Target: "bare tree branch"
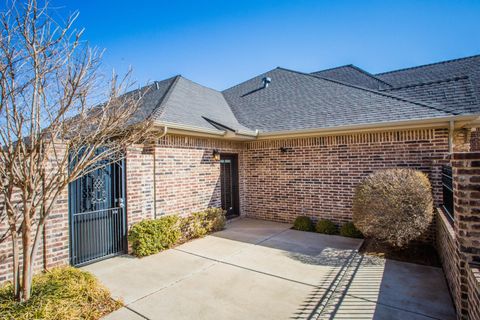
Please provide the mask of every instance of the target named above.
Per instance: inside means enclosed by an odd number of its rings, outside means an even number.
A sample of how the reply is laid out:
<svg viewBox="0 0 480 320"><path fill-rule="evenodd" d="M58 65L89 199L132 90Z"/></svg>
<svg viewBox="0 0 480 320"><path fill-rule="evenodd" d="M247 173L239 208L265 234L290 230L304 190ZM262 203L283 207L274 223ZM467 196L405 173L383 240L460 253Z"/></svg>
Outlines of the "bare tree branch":
<svg viewBox="0 0 480 320"><path fill-rule="evenodd" d="M121 81L114 73L100 105L93 105L93 97L98 98L100 89L104 88L105 80L98 72L102 55L100 51L87 45L81 38L83 31L73 28L79 13L74 13L62 24L52 19L47 2L40 6L35 0L29 0L24 4L13 2L9 10L0 14L0 198L2 212L9 225L8 231L12 242L12 249L15 254L13 271L15 284L19 287L18 296L22 301L29 300L33 265L44 226L59 196L71 182L88 173L122 158L127 147L148 137L152 132L152 124L148 121L135 122L135 116L145 91L139 90L124 94L132 85L128 73ZM15 247L21 238L21 248ZM23 261L20 267L20 250Z"/></svg>

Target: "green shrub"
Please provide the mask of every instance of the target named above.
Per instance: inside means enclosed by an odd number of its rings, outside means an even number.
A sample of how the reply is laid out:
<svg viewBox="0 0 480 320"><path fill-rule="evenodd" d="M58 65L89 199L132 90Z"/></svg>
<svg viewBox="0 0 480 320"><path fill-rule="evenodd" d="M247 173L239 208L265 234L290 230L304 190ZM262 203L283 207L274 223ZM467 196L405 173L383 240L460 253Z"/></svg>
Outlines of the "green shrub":
<svg viewBox="0 0 480 320"><path fill-rule="evenodd" d="M293 229L303 231L312 231L314 230L314 226L312 221L309 217L305 216L298 216L295 220L293 225Z"/></svg>
<svg viewBox="0 0 480 320"><path fill-rule="evenodd" d="M180 223L180 228L182 235L181 243L187 241L191 239L202 237L209 233L221 230L224 228L226 222L226 218L224 213L222 209L216 208L209 208L207 210L190 214L190 216L182 217Z"/></svg>
<svg viewBox="0 0 480 320"><path fill-rule="evenodd" d="M353 203L353 221L355 225L366 237L375 239L381 242L385 242L398 248L407 246L410 241L417 239L428 230L433 218L433 202L430 182L427 176L421 172L409 169L389 169L375 172L368 177L356 188Z"/></svg>
<svg viewBox="0 0 480 320"><path fill-rule="evenodd" d="M343 224L340 229L340 235L345 237L358 238L363 238L363 236L361 232L356 228L353 222L348 222L344 224Z"/></svg>
<svg viewBox="0 0 480 320"><path fill-rule="evenodd" d="M131 242L133 254L140 257L154 254L169 248L176 243L177 243L181 236L179 220L179 216L167 216L154 220L144 220L134 225L131 229L129 235L129 241Z"/></svg>
<svg viewBox="0 0 480 320"><path fill-rule="evenodd" d="M337 228L335 224L332 221L324 219L322 219L318 221L315 227L316 232L330 235L337 234Z"/></svg>
<svg viewBox="0 0 480 320"><path fill-rule="evenodd" d="M112 299L108 290L90 273L82 270L71 267L58 267L44 273L33 276L32 293L30 300L25 303L19 303L13 299L13 285L10 283L0 288L0 319L40 319L51 320L98 319L111 312L121 307L122 303Z"/></svg>

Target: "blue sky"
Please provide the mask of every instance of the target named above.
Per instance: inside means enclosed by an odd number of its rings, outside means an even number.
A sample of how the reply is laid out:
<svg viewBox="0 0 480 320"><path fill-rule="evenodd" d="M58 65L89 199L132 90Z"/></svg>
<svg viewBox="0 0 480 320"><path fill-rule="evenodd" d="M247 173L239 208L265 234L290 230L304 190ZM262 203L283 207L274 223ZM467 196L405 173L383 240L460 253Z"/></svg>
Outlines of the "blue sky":
<svg viewBox="0 0 480 320"><path fill-rule="evenodd" d="M78 9L81 13L77 24L86 28L85 37L91 44L105 49L104 70L114 68L123 72L131 65L139 85L152 80L159 80L178 74L215 89L223 89L278 66L309 72L345 64L353 63L373 73L471 55L480 54L480 0L434 1L354 1L340 0L334 1L308 0L286 1L279 0L251 1L130 1L76 1L51 0L63 12Z"/></svg>

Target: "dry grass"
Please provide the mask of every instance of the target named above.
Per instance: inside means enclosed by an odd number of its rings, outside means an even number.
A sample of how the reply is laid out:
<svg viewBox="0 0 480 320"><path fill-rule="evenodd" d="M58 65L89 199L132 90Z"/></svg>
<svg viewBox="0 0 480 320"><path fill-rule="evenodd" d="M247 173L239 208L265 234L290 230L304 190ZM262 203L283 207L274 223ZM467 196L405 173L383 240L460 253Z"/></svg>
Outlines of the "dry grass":
<svg viewBox="0 0 480 320"><path fill-rule="evenodd" d="M72 267L63 267L53 269L48 272L34 276L33 281L33 285L32 298L26 303L20 303L15 301L12 297L12 286L8 284L0 289L0 319L44 319L49 320L98 319L122 306L121 302L116 301L111 298L110 293L92 274Z"/></svg>

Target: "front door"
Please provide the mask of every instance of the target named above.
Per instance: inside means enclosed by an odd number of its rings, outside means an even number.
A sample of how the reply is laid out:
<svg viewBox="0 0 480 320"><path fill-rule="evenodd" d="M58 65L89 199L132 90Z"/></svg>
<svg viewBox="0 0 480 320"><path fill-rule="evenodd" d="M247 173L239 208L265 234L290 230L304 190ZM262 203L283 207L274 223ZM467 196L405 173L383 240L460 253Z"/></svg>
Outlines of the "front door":
<svg viewBox="0 0 480 320"><path fill-rule="evenodd" d="M124 253L127 247L126 236L126 210L124 200L125 191L124 182L124 160L117 163L109 164L85 175L73 182L69 186L70 237L70 250L71 264L75 266L83 265L111 256Z"/></svg>
<svg viewBox="0 0 480 320"><path fill-rule="evenodd" d="M239 208L239 194L238 171L238 156L233 154L221 154L220 164L221 174L220 173L221 193L221 199L222 209L226 211L227 220L228 219L239 216L240 213Z"/></svg>

